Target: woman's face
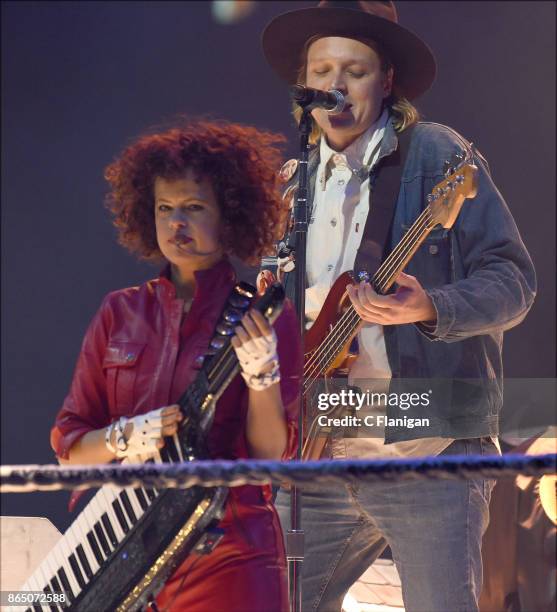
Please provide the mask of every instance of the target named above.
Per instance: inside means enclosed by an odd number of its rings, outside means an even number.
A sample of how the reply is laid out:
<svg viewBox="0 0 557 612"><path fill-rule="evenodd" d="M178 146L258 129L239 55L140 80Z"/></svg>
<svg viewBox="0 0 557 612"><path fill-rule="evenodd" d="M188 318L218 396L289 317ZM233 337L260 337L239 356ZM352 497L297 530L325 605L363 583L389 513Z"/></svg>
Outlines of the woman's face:
<svg viewBox="0 0 557 612"><path fill-rule="evenodd" d="M390 95L392 84L392 70L386 74L382 71L380 57L371 47L357 40L340 37L323 37L311 44L308 50L307 61L306 83L308 87L324 90L336 89L345 95L346 103L345 108L341 114L332 115L322 109L312 110L312 116L326 135L329 145L339 151L344 149L371 126L379 118L384 98Z"/></svg>
<svg viewBox="0 0 557 612"><path fill-rule="evenodd" d="M221 242L221 214L212 185L205 177L198 181L193 171L189 168L181 179L156 178L154 186L156 235L159 247L164 257L180 271L187 273L196 270L209 268L221 258L224 253Z"/></svg>

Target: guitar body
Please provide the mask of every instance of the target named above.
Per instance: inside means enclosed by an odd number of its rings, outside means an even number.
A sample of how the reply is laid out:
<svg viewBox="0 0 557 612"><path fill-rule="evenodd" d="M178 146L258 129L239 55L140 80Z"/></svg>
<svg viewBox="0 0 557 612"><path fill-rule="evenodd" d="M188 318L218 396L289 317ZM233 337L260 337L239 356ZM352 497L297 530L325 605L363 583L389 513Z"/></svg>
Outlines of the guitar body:
<svg viewBox="0 0 557 612"><path fill-rule="evenodd" d="M350 300L346 292L346 287L354 282L350 272L344 272L335 282L331 288L317 318L309 330L304 333L304 363L308 363L314 353L325 340L342 315L350 304ZM352 356L349 351L350 343L358 330L348 340L331 365L325 370L324 374L329 376L338 370L346 370L349 366Z"/></svg>
<svg viewBox="0 0 557 612"><path fill-rule="evenodd" d="M320 415L332 416L332 411L316 411L316 392L333 392L331 378L336 374L340 376L346 376L352 363L358 356L350 352L351 342L358 332L361 324L344 340L342 348L331 363L324 368L320 367L320 376L322 380L318 382L318 389L304 395L304 443L301 456L305 460L316 460L321 457L328 437L328 430L318 426L316 419ZM335 282L331 288L317 318L310 329L306 331L304 338L304 357L305 369L311 378L312 373L311 369L312 357L321 365L321 360L317 354L318 350L328 338L332 330L350 305L350 300L346 291L347 285L355 283L350 272L344 272Z"/></svg>

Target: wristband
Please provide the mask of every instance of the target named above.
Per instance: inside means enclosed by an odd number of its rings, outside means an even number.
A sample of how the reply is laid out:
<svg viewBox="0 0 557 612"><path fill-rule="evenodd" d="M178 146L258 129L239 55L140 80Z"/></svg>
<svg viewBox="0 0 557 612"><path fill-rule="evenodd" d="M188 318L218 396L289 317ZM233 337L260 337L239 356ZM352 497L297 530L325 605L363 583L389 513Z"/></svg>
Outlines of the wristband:
<svg viewBox="0 0 557 612"><path fill-rule="evenodd" d="M276 358L273 362L272 370L268 373L256 375L247 373L241 370L241 374L246 383L249 388L258 391L262 391L279 382L280 382L280 367Z"/></svg>

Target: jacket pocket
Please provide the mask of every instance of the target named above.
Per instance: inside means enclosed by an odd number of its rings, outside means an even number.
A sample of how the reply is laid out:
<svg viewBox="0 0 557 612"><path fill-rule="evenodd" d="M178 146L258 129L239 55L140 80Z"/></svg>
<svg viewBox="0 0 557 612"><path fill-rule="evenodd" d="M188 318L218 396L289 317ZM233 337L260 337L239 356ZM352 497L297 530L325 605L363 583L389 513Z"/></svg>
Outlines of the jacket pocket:
<svg viewBox="0 0 557 612"><path fill-rule="evenodd" d="M441 227L435 227L428 235L415 253L408 266L408 273L416 276L421 285L425 288L429 288L438 287L451 282L451 256L450 235L448 229ZM402 227L404 234L410 228L404 225Z"/></svg>
<svg viewBox="0 0 557 612"><path fill-rule="evenodd" d="M145 347L145 343L109 341L103 363L106 377L108 402L111 415L116 416L128 415L132 414L135 406L135 388L139 359Z"/></svg>

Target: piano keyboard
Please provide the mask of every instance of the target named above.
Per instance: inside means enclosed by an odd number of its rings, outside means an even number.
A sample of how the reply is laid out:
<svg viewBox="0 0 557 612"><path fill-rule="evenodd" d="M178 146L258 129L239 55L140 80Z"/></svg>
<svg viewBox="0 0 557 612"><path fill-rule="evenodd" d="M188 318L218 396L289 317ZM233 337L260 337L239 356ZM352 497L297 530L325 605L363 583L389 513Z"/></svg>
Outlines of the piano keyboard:
<svg viewBox="0 0 557 612"><path fill-rule="evenodd" d="M113 485L105 485L99 490L43 561L19 590L24 591L41 591L47 593L66 592L68 604L33 605L24 612L48 610L57 612L72 604L122 543L127 535L151 506L152 502L157 499L159 492L151 488L124 488ZM153 462L157 463L182 461L183 457L177 435L165 438L165 446L158 454L147 457L137 457L135 463ZM20 612L22 608L9 608L15 612Z"/></svg>

